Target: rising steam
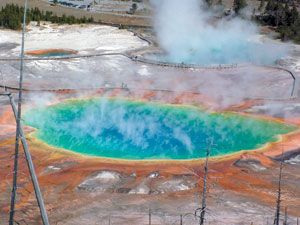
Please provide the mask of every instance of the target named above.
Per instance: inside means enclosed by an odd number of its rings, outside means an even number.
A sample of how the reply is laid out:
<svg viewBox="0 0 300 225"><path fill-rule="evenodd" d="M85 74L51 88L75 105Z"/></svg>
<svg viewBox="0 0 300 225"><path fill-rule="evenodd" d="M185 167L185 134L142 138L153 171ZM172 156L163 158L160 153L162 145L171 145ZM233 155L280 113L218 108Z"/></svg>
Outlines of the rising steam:
<svg viewBox="0 0 300 225"><path fill-rule="evenodd" d="M217 19L211 10L209 11L203 2L198 0L189 0L185 1L177 0L152 0L156 13L154 21L154 25L157 35L159 44L166 54L164 60L178 63L207 64L229 64L245 62L250 62L262 64L270 64L279 58L287 55L288 51L281 45L277 43L262 43L258 34L258 27L252 22L236 17Z"/></svg>

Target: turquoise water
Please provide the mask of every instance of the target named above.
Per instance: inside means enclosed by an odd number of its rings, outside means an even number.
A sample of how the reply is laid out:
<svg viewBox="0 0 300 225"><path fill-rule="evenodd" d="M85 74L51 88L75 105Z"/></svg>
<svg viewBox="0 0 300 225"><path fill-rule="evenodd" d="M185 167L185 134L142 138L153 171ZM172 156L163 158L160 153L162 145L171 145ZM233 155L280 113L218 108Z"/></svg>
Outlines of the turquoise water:
<svg viewBox="0 0 300 225"><path fill-rule="evenodd" d="M43 54L37 55L40 57L50 57L63 56L72 55L72 54L71 52L61 51L57 51L55 52L48 52Z"/></svg>
<svg viewBox="0 0 300 225"><path fill-rule="evenodd" d="M151 54L144 56L149 59L168 63L185 64L192 64L205 66L216 65L229 65L243 63L250 63L266 65L274 65L276 61L281 58L289 56L290 54L287 48L286 49L280 45L266 45L249 42L242 40L236 39L238 40L231 40L229 44L224 45L215 43L207 44L206 42L202 46L199 42L199 46L189 46L187 43L182 46L177 46L177 48L173 48L165 54Z"/></svg>
<svg viewBox="0 0 300 225"><path fill-rule="evenodd" d="M207 146L207 139L213 137L215 144L210 155L215 156L228 154L242 150L255 149L268 142L272 142L277 140L276 134L284 134L297 130L293 127L273 121L244 116L233 113L210 113L195 107L176 106L145 102L139 102L121 99L96 98L96 99L68 101L51 106L31 109L26 111L23 116L24 123L37 129L34 135L43 141L53 146L88 155L124 159L188 159L205 157L205 153Z"/></svg>

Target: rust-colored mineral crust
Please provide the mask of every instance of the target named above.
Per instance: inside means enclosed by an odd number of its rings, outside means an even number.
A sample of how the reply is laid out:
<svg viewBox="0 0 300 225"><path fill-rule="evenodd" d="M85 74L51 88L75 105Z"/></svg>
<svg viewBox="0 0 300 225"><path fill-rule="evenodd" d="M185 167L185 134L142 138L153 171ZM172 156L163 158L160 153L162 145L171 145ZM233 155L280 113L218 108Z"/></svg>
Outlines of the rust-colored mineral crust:
<svg viewBox="0 0 300 225"><path fill-rule="evenodd" d="M67 222L69 217L73 217L82 222L83 216L90 225L95 219L95 215L88 211L96 207L101 218L106 218L109 214L127 210L127 221L135 221L132 207L140 206L143 213L147 212L147 206L152 204L154 213L158 203L165 205L164 212L176 217L184 211L197 209L198 196L202 191L204 172L204 163L202 159L197 160L143 161L131 161L84 156L64 150L53 148L30 136L31 128L25 126L25 131L40 185L42 190L50 220L54 224L77 224ZM271 213L276 204L276 197L280 160L287 160L289 154L299 152L300 140L300 130L283 136L281 141L269 144L261 149L241 152L227 156L211 158L209 164L209 182L208 203L210 210L215 210L214 217L218 219L225 218L221 211L242 209L244 203L265 207L267 207ZM2 218L7 217L9 210L13 163L15 131L15 124L12 112L9 105L1 105L0 116L0 181L0 214ZM28 177L28 171L23 152L21 151L17 208L16 216L19 221L22 217L31 224L39 224L40 220L32 185ZM288 207L289 216L300 217L300 180L299 165L286 164L283 171L282 202L282 207ZM196 94L186 94L174 95L170 93L149 91L139 92L133 92L127 91L127 97L153 101L160 101L175 104L200 104L204 107L218 109L217 104L204 96ZM231 106L225 110L242 112L262 102L256 101L250 101ZM285 120L274 118L269 115L256 114L256 116L300 126L300 119L291 117ZM89 97L103 95L112 97L120 95L124 96L124 90L116 89L108 94L102 89ZM59 99L63 99L65 94L71 95L63 91L56 94ZM260 214L259 206L254 214ZM113 203L117 198L119 203ZM280 156L282 152L284 148L284 155Z"/></svg>

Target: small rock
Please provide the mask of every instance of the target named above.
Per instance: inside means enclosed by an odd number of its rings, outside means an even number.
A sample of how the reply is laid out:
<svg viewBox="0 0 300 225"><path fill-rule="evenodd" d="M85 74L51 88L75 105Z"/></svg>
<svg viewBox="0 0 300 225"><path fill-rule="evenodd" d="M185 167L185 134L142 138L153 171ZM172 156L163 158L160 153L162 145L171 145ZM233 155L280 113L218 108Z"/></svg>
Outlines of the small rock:
<svg viewBox="0 0 300 225"><path fill-rule="evenodd" d="M253 159L241 159L237 160L234 164L236 166L240 168L246 168L250 169L254 171L259 171L266 170L266 167L262 165L260 161Z"/></svg>
<svg viewBox="0 0 300 225"><path fill-rule="evenodd" d="M150 179L157 178L159 175L159 171L155 171L153 172L148 175L148 178L152 178Z"/></svg>
<svg viewBox="0 0 300 225"><path fill-rule="evenodd" d="M283 161L286 163L294 165L300 165L300 155L295 156L297 157L289 158L290 159Z"/></svg>
<svg viewBox="0 0 300 225"><path fill-rule="evenodd" d="M132 173L131 172L130 177L136 178L136 173Z"/></svg>
<svg viewBox="0 0 300 225"><path fill-rule="evenodd" d="M78 190L90 191L97 192L113 192L118 183L121 181L121 174L115 171L104 170L94 173L93 175L86 179L75 188Z"/></svg>
<svg viewBox="0 0 300 225"><path fill-rule="evenodd" d="M147 183L143 182L141 183L135 187L130 190L128 194L149 194L150 192L150 188L145 184Z"/></svg>
<svg viewBox="0 0 300 225"><path fill-rule="evenodd" d="M40 175L44 175L57 171L70 167L70 166L78 164L78 162L65 162L61 163L52 165L46 167Z"/></svg>
<svg viewBox="0 0 300 225"><path fill-rule="evenodd" d="M192 176L187 177L183 175L184 176L176 176L168 180L161 182L157 182L157 183L153 185L151 193L156 194L172 193L182 191L194 189L197 187L197 183L196 179Z"/></svg>

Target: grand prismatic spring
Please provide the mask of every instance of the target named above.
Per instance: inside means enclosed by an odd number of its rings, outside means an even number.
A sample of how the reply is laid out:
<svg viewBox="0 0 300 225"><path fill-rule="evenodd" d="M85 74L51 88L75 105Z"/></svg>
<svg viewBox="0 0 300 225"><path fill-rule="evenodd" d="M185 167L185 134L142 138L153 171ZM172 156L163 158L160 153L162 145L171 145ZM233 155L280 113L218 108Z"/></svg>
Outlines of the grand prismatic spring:
<svg viewBox="0 0 300 225"><path fill-rule="evenodd" d="M73 100L46 107L28 110L24 116L25 124L38 129L34 136L53 146L70 150L79 153L96 156L125 159L189 159L205 157L208 139L213 137L215 146L211 156L221 156L243 150L255 149L261 147L268 142L278 141L278 135L295 131L296 127L290 126L270 120L261 119L229 112L215 113L208 112L196 107L188 106L165 105L157 103L141 102L121 99L98 98L86 100Z"/></svg>

